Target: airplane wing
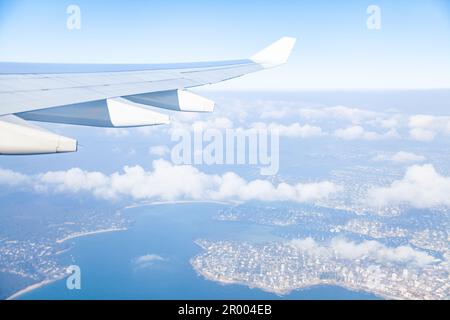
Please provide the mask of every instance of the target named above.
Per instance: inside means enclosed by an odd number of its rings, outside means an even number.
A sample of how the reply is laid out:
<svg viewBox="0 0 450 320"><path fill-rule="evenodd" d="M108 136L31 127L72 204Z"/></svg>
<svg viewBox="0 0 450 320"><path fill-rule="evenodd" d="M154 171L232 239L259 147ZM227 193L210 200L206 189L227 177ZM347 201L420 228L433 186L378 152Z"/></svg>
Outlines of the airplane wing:
<svg viewBox="0 0 450 320"><path fill-rule="evenodd" d="M170 121L167 115L150 110L147 106L165 109L189 112L213 112L214 102L190 92L186 89L220 82L286 63L295 43L295 39L284 37L248 59L212 62L136 65L75 65L8 63L0 63L0 154L35 154L77 151L77 142L68 138L62 137L28 124L25 120L103 127L129 127L165 124ZM46 144L44 140L53 142Z"/></svg>

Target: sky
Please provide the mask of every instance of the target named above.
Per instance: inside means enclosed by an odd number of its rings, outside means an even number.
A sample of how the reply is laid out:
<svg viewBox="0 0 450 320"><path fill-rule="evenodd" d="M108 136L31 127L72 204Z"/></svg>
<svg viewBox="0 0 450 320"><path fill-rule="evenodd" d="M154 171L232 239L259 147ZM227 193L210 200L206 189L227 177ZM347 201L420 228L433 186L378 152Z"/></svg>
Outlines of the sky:
<svg viewBox="0 0 450 320"><path fill-rule="evenodd" d="M87 1L83 0L63 1L0 0L0 61L88 63L148 63L201 61L246 58L283 36L292 36L299 40L288 64L279 68L210 87L215 90L264 90L409 89L450 88L450 1L441 0L353 1L320 0L316 1L177 1ZM80 30L67 29L68 6L73 4L80 8ZM368 29L367 20L372 16L366 12L370 5L376 5L380 10L380 29Z"/></svg>

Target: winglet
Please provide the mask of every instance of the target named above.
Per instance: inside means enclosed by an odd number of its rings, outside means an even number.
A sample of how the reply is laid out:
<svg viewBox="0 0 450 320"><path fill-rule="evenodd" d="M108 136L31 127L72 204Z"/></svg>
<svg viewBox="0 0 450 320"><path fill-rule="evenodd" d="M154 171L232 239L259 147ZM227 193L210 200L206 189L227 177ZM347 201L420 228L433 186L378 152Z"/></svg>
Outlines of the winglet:
<svg viewBox="0 0 450 320"><path fill-rule="evenodd" d="M279 40L264 49L251 57L250 59L255 62L262 65L265 68L269 68L277 66L286 63L293 49L296 42L295 38L288 37L284 37Z"/></svg>

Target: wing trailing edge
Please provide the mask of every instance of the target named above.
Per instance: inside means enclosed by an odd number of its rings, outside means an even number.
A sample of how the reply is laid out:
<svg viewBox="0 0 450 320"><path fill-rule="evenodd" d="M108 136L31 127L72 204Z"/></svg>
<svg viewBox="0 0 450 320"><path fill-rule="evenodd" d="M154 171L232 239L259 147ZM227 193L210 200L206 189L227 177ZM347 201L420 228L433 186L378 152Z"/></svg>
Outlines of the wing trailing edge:
<svg viewBox="0 0 450 320"><path fill-rule="evenodd" d="M170 90L168 91L163 91L145 94L130 96L124 98L131 101L149 106L171 110L186 112L214 112L215 102L211 100L186 90Z"/></svg>
<svg viewBox="0 0 450 320"><path fill-rule="evenodd" d="M20 118L26 120L87 126L102 127L130 127L149 126L167 124L171 123L168 115L151 110L140 104L129 101L123 98L110 98L108 99L95 101L45 109L17 114Z"/></svg>

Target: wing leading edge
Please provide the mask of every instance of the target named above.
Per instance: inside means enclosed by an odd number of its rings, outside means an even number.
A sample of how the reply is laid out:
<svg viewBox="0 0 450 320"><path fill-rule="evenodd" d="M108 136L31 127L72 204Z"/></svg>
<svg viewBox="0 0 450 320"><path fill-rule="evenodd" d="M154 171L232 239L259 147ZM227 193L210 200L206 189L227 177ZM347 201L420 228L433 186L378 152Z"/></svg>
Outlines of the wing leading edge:
<svg viewBox="0 0 450 320"><path fill-rule="evenodd" d="M142 126L168 123L168 116L147 109L148 106L165 109L192 112L211 112L214 108L214 102L194 94L184 89L221 82L286 63L295 43L295 39L284 37L248 59L212 62L153 65L67 65L43 64L0 63L0 121L10 121L7 115L13 115L17 118L36 121L107 127ZM0 154L15 154L2 146L10 145L12 136L0 134ZM0 133L4 130L0 126ZM53 153L52 149L47 153Z"/></svg>

